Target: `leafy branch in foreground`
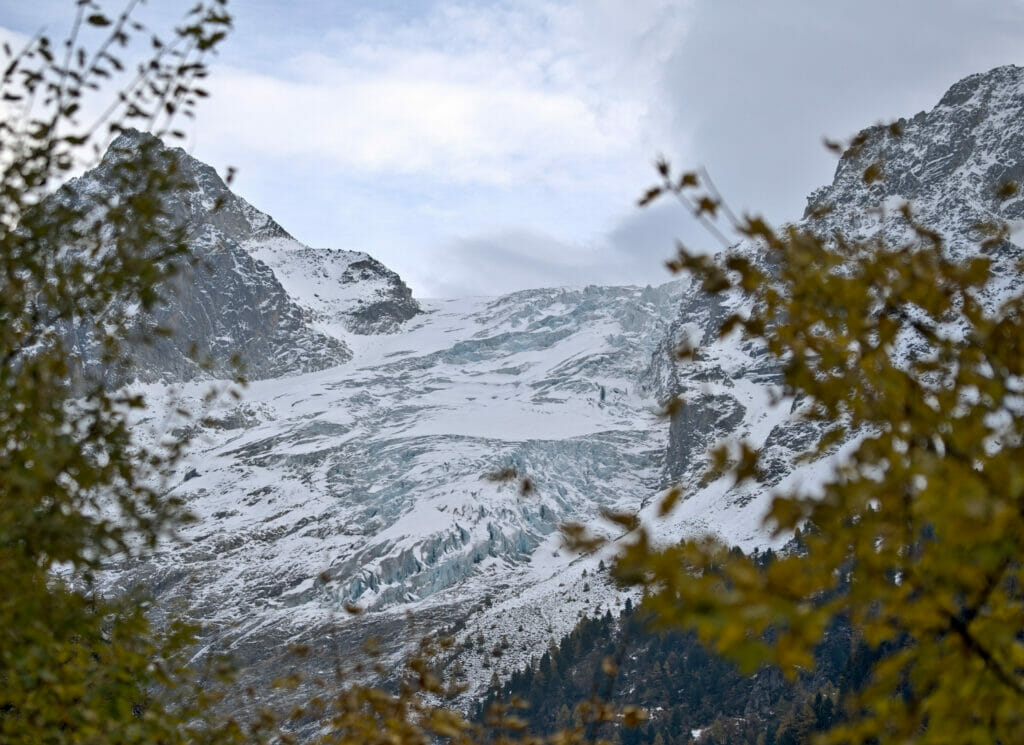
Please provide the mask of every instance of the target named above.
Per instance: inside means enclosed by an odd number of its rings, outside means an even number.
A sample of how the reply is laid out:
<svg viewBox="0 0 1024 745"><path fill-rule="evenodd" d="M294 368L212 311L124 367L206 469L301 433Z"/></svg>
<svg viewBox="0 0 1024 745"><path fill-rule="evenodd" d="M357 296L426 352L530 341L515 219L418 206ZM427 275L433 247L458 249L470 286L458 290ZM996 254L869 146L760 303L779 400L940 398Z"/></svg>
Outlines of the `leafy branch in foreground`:
<svg viewBox="0 0 1024 745"><path fill-rule="evenodd" d="M184 655L195 633L187 624L171 623L159 632L151 626L147 601L132 596L111 600L96 595L91 572L115 555L138 555L186 518L180 503L159 493L155 478L179 457L183 443L175 438L146 449L133 441L128 423L132 410L146 405L142 397L110 390L107 374L124 363L121 341L132 312L153 308L176 259L186 253L184 238L166 209L170 199L187 185L168 155L154 144L119 153L106 164L118 194L107 198L60 184L104 142L130 123L165 131L177 115L188 115L204 92L196 83L207 73L204 61L231 25L222 0L198 4L166 41L154 35L133 17L138 1L113 18L89 0L77 3L71 32L59 47L45 35L35 36L17 53L8 47L0 87L4 115L0 125L0 560L0 740L6 743L104 742L109 743L236 741L243 733L232 720L210 721L211 704L220 696L220 670L191 671ZM134 55L139 42L151 48L139 58L134 78L126 70L122 54ZM104 84L129 78L104 100Z"/></svg>
<svg viewBox="0 0 1024 745"><path fill-rule="evenodd" d="M821 424L824 433L808 457L814 458L845 442L851 452L817 497L784 492L775 497L765 522L779 537L801 530L801 549L761 568L710 536L667 548L654 548L647 527L637 528L614 568L619 578L645 587L650 608L662 623L695 629L700 638L750 669L771 662L791 676L813 664L812 651L833 618L847 619L869 644L889 650L873 668L868 685L845 701L845 723L819 737L821 742L1011 743L1024 741L1024 412L1024 295L1018 287L987 308L991 259L981 253L962 262L948 258L942 235L918 223L908 205L900 209L910 239L893 246L880 237L857 241L792 225L776 231L760 218L731 216L713 187L697 173L674 175L666 162L658 164L662 180L641 202L674 195L701 220L723 215L739 243L732 245L716 227L724 249L717 258L680 248L669 268L694 275L706 292L739 294L748 300L718 328L720 337L737 331L763 345L782 371L785 392L799 400L798 417ZM758 478L757 451L747 447L738 459L719 449L715 477ZM666 496L667 511L682 493L676 488ZM862 176L868 184L878 175L869 167Z"/></svg>

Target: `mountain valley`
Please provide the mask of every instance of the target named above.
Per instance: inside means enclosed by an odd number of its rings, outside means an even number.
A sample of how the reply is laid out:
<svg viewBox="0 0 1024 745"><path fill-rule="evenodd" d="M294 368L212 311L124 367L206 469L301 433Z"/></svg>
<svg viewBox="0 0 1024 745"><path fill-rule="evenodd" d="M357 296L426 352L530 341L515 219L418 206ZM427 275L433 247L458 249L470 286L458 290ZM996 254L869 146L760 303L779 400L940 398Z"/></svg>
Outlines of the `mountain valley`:
<svg viewBox="0 0 1024 745"><path fill-rule="evenodd" d="M139 348L131 390L145 394L150 404L134 421L139 439L153 441L189 427L196 444L166 485L198 518L147 561L108 565L100 578L106 592L144 589L163 607L182 600L204 625L204 651L232 652L241 663L243 680L266 683L278 672L290 643L310 646L309 667L322 673L374 636L393 660L422 635L454 633L468 695L480 694L490 677L520 669L584 618L618 609L629 595L613 586L604 569L612 553L579 556L564 549L558 526L576 520L615 540L617 527L601 519L601 510L638 512L664 541L711 532L746 550L781 547L789 536L774 537L761 520L775 490L815 490L852 443L838 443L825 458L802 464L797 458L821 433L799 417L802 405L784 392L778 370L763 349L734 335L719 339L714 330L728 314L744 310L739 297L710 297L687 277L656 287L547 288L491 298L416 301L398 275L364 253L302 246L270 218L232 194L212 170L181 152L196 185L179 210L201 261L188 284L179 281L158 321L182 330L186 336ZM825 234L881 235L896 241L907 232L897 207L909 199L918 218L946 236L953 256L970 256L983 236L978 224L1006 221L1011 231L985 250L996 260L986 302L992 303L1019 286L1024 197L997 198L995 188L1024 174L1024 68L1006 67L959 81L934 108L892 128L874 127L839 162L834 183L812 194L803 225ZM709 447L728 437L765 449L766 478L762 483L700 482ZM239 401L226 397L204 403L211 381L226 379L236 354L241 354L249 381ZM676 482L689 488L679 507L666 519L656 519L656 496ZM104 189L102 166L70 186L84 194ZM702 347L696 362L680 363L672 352L683 339ZM214 361L206 370L189 362L185 350L197 342ZM875 159L884 162L885 179L869 185L860 176ZM678 396L686 403L670 419L660 415L663 405ZM130 152L134 135L128 134L112 152ZM499 659L487 652L500 640L505 648ZM179 416L178 408L200 413L198 420ZM742 248L758 262L758 245Z"/></svg>

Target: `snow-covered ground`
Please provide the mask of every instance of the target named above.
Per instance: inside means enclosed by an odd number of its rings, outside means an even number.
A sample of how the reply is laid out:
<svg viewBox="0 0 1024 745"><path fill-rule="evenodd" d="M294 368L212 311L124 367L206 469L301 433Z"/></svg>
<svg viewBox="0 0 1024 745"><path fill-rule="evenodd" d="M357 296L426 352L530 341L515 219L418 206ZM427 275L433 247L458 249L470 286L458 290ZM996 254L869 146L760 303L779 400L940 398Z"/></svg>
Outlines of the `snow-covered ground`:
<svg viewBox="0 0 1024 745"><path fill-rule="evenodd" d="M534 290L504 297L422 302L425 312L407 323L400 333L363 336L348 333L341 323L323 325L354 351L350 362L322 371L252 382L238 402L225 396L207 410L190 457L181 464L172 487L199 519L144 566L111 567L108 586L126 587L144 583L164 599L187 595L196 614L235 643L272 628L284 639L344 618L343 607L352 603L369 611L359 621L431 607L463 626L463 636L509 637L511 646L499 664L506 669L572 628L581 613L622 602L597 572L600 557L580 557L562 548L558 526L571 519L599 524L599 508L638 509L661 488L667 427L640 381L675 306L679 286ZM209 383L195 383L139 386L155 404L166 400L198 412ZM153 405L135 426L141 438L157 438L178 424L165 406ZM517 477L495 481L491 474L511 467Z"/></svg>

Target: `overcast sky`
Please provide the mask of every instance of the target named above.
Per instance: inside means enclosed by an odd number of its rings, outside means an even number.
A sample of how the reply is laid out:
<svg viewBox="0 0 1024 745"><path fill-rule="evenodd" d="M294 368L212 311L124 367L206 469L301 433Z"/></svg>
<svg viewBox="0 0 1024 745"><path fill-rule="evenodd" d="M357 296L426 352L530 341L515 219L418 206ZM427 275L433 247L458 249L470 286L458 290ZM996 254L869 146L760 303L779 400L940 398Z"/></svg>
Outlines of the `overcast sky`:
<svg viewBox="0 0 1024 745"><path fill-rule="evenodd" d="M214 65L210 99L189 131L187 150L219 169L237 167L236 191L306 244L367 251L400 273L419 297L496 294L526 287L588 284L659 283L669 278L662 266L677 236L698 246L705 239L677 207L636 208L636 199L654 180L652 161L660 153L682 168L705 165L733 207L764 213L776 222L800 217L809 191L831 180L835 160L821 145L823 136L842 139L871 124L928 109L961 77L1007 63L1024 64L1024 4L1015 0L613 0L492 2L371 0L342 2L234 0L235 29ZM0 0L0 26L14 33L65 32L74 0ZM180 4L162 0L150 11L162 15Z"/></svg>

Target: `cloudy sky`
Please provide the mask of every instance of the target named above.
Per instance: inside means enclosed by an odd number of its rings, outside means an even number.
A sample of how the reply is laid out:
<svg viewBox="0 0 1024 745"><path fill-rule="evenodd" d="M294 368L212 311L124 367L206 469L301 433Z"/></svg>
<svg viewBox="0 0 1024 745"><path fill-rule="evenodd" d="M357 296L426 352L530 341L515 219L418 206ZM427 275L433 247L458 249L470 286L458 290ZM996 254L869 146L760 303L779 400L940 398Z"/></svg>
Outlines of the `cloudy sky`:
<svg viewBox="0 0 1024 745"><path fill-rule="evenodd" d="M822 137L846 138L865 126L930 108L956 79L1003 64L1024 64L1024 3L1013 0L527 0L513 2L358 0L232 0L235 29L214 65L210 99L189 131L188 150L218 168L237 167L235 190L307 244L368 251L400 273L419 297L494 294L532 286L599 283L657 283L669 279L662 266L677 236L696 246L707 241L680 210L667 204L639 211L635 200L654 179L652 160L661 153L680 167L705 166L733 207L764 213L776 223L801 216L807 192L831 179L835 159L822 148ZM74 0L0 0L0 33L65 32ZM147 12L170 21L190 4L159 0Z"/></svg>

